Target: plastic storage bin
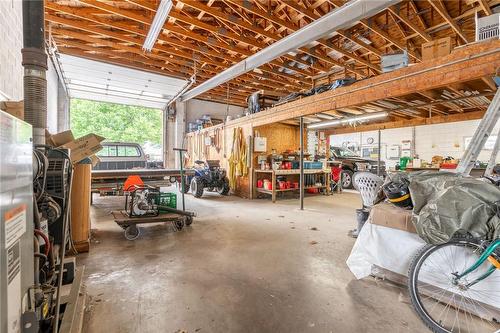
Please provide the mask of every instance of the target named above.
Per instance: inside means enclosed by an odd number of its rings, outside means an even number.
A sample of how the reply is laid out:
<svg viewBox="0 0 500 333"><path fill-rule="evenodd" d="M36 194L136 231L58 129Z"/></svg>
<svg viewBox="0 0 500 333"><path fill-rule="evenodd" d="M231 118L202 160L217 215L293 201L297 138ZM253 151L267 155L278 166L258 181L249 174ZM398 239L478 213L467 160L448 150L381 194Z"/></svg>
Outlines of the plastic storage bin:
<svg viewBox="0 0 500 333"><path fill-rule="evenodd" d="M177 196L175 193L165 192L161 192L157 198L155 203L160 206L161 206L166 206L175 209L177 209ZM161 207L160 207L159 211L161 212L165 212L167 210L162 210Z"/></svg>

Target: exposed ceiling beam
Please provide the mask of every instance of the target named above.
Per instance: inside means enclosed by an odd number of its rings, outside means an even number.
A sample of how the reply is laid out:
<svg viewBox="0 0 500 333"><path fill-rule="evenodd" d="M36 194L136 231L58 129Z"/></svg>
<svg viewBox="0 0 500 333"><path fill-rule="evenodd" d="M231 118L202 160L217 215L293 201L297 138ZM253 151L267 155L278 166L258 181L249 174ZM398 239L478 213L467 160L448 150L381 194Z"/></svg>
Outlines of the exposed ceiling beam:
<svg viewBox="0 0 500 333"><path fill-rule="evenodd" d="M441 0L428 0L429 2L432 6L444 19L459 36L467 43L471 42L470 41L459 26L449 14L444 4Z"/></svg>
<svg viewBox="0 0 500 333"><path fill-rule="evenodd" d="M335 30L346 27L368 16L376 14L388 6L397 2L397 0L376 1L362 0L357 0L345 5L315 21L286 37L276 42L267 48L258 52L214 77L198 87L192 89L181 96L181 100L187 100L213 88L233 78L243 74L266 63L271 60L281 55L292 51L312 41L322 38L328 33Z"/></svg>
<svg viewBox="0 0 500 333"><path fill-rule="evenodd" d="M413 22L404 15L403 14L401 9L402 9L400 4L395 5L391 7L390 6L388 10L395 16L419 35L427 42L432 41L432 37L415 23Z"/></svg>

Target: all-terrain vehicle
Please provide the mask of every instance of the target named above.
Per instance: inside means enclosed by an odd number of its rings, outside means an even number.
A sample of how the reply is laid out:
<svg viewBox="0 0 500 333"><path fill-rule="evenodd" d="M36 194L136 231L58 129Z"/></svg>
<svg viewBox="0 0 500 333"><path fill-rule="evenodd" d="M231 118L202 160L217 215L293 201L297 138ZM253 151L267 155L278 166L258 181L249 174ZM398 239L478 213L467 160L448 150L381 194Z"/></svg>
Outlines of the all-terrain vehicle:
<svg viewBox="0 0 500 333"><path fill-rule="evenodd" d="M197 160L195 163L195 176L191 179L190 186L191 193L198 198L202 196L205 189L209 191L216 191L222 195L227 195L230 189L229 184L229 179L227 178L225 169L221 168L220 165L219 160L207 160L206 162Z"/></svg>

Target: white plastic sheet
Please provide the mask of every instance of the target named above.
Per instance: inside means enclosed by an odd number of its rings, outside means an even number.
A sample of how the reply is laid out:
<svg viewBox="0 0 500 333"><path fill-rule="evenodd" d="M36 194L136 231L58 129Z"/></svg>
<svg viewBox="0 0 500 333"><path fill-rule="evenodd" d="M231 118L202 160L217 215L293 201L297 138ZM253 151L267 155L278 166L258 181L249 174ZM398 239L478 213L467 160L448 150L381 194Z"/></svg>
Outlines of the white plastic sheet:
<svg viewBox="0 0 500 333"><path fill-rule="evenodd" d="M349 257L346 262L351 271L357 279L362 279L372 274L372 270L377 266L387 270L407 277L410 264L413 258L419 249L426 244L418 235L404 231L373 224L369 220L364 226L359 235ZM486 297L473 297L479 301L491 305L500 311L500 300ZM426 282L441 288L446 288L446 284L427 277L421 277ZM489 278L493 278L497 282L500 275L500 270L496 270ZM490 283L488 286L491 290L490 296L498 293L493 293L497 287Z"/></svg>

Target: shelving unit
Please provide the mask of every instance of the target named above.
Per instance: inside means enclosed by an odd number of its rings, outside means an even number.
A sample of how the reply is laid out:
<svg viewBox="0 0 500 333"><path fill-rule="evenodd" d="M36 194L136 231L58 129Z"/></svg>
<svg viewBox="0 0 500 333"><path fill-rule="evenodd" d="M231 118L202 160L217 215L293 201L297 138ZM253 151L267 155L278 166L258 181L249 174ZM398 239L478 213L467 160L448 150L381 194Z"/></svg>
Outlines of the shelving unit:
<svg viewBox="0 0 500 333"><path fill-rule="evenodd" d="M282 169L274 170L265 170L255 169L254 172L254 181L253 185L254 193L254 198L256 195L256 193L262 193L266 194L271 195L272 202L276 202L276 194L282 192L299 191L299 188L282 189L278 189L276 185L278 176L300 176L300 170L296 169L280 170ZM330 194L330 170L318 169L304 169L304 175L323 175L324 183L320 186L305 186L304 188L305 190L314 188L317 189L325 189L325 194L328 195ZM271 181L273 185L272 191L262 188L257 187L258 174L266 174L271 175Z"/></svg>

